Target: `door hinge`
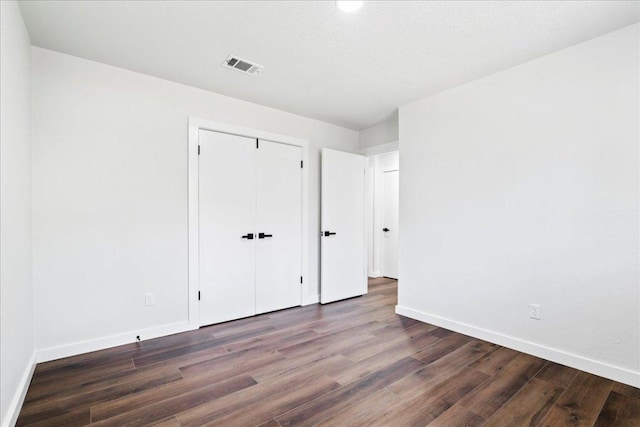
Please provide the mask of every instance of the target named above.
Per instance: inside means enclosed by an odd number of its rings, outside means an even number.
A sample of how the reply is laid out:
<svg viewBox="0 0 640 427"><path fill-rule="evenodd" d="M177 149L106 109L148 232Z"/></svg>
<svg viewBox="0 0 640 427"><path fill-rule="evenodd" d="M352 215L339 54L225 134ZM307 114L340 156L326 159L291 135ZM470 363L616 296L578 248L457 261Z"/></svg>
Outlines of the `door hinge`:
<svg viewBox="0 0 640 427"><path fill-rule="evenodd" d="M201 293L202 292L198 291L198 298L199 302L201 298Z"/></svg>
<svg viewBox="0 0 640 427"><path fill-rule="evenodd" d="M260 140L256 139L256 149L259 149L259 141Z"/></svg>
<svg viewBox="0 0 640 427"><path fill-rule="evenodd" d="M300 167L303 168L303 162L301 159L300 163Z"/></svg>
<svg viewBox="0 0 640 427"><path fill-rule="evenodd" d="M303 281L303 276L300 276L300 282L302 285Z"/></svg>
<svg viewBox="0 0 640 427"><path fill-rule="evenodd" d="M201 152L201 148L199 144L198 146L198 154L199 156Z"/></svg>

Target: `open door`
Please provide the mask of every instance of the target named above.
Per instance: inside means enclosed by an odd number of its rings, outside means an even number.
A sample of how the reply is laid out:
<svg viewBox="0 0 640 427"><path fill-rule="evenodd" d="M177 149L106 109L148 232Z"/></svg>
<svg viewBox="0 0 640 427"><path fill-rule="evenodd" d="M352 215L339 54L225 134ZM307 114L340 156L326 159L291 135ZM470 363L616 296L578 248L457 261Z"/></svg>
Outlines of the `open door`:
<svg viewBox="0 0 640 427"><path fill-rule="evenodd" d="M328 149L322 149L321 188L321 298L321 304L365 294L367 290L365 234L365 156Z"/></svg>

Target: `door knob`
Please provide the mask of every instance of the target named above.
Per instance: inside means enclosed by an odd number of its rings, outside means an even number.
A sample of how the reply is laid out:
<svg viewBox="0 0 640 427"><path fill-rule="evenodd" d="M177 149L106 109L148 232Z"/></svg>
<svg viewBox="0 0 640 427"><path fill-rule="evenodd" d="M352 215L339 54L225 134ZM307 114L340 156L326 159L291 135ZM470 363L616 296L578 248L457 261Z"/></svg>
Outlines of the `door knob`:
<svg viewBox="0 0 640 427"><path fill-rule="evenodd" d="M251 240L254 239L254 234L252 233L248 233L247 235L243 235L242 238L245 239Z"/></svg>
<svg viewBox="0 0 640 427"><path fill-rule="evenodd" d="M326 237L333 235L336 235L336 232L325 231L324 234L325 238Z"/></svg>
<svg viewBox="0 0 640 427"><path fill-rule="evenodd" d="M263 239L269 237L273 237L273 235L271 234L266 234L261 232L257 234L259 239Z"/></svg>
<svg viewBox="0 0 640 427"><path fill-rule="evenodd" d="M390 230L390 229L385 227L382 231L385 232L389 232Z"/></svg>

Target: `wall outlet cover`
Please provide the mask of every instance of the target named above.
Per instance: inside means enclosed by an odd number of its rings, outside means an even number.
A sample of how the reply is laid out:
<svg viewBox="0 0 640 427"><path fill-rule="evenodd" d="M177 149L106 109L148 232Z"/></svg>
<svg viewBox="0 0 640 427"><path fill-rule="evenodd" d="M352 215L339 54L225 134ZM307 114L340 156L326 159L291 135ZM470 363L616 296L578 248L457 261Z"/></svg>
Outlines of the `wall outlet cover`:
<svg viewBox="0 0 640 427"><path fill-rule="evenodd" d="M155 305L155 295L152 293L146 293L145 296L145 305L146 307Z"/></svg>
<svg viewBox="0 0 640 427"><path fill-rule="evenodd" d="M529 307L529 318L537 320L541 320L541 306L538 304L530 304Z"/></svg>

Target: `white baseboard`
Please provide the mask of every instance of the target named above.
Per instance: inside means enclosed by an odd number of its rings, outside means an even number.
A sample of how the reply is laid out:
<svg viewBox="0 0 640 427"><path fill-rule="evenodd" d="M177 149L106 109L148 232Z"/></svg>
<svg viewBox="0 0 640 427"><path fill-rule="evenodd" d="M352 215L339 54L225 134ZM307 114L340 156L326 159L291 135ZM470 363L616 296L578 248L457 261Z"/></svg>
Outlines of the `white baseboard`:
<svg viewBox="0 0 640 427"><path fill-rule="evenodd" d="M317 295L305 296L304 295L302 302L302 306L304 306L318 303L320 302L320 298L319 294L315 294Z"/></svg>
<svg viewBox="0 0 640 427"><path fill-rule="evenodd" d="M401 306L396 306L396 313L408 317L480 339L561 364L636 387L640 387L640 372L637 372L556 349L471 325Z"/></svg>
<svg viewBox="0 0 640 427"><path fill-rule="evenodd" d="M13 427L16 423L32 378L36 367L36 354L33 352L18 385L18 387L9 405L6 416L2 423L2 427Z"/></svg>
<svg viewBox="0 0 640 427"><path fill-rule="evenodd" d="M125 344L136 342L136 336L140 336L141 340L151 339L191 330L198 329L187 322L179 322L158 327L150 328L142 330L136 330L116 335L105 337L37 350L36 353L36 359L38 363L49 361L94 351L100 350Z"/></svg>
<svg viewBox="0 0 640 427"><path fill-rule="evenodd" d="M381 272L377 271L373 271L375 272L370 272L368 275L368 277L375 278L382 277L382 276Z"/></svg>

